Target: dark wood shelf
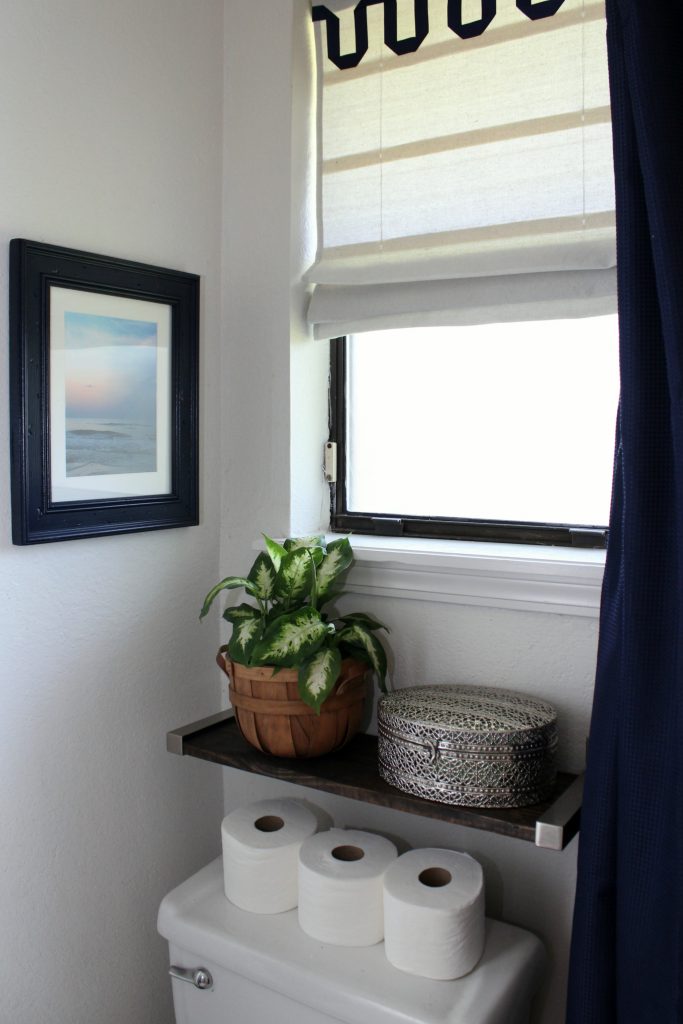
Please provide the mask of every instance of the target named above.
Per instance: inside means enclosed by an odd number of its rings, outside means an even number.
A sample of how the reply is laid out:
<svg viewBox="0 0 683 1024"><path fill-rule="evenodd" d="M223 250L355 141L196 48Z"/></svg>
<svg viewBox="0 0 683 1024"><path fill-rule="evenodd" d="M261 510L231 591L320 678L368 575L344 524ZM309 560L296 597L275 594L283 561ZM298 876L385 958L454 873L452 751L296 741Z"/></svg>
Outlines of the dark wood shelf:
<svg viewBox="0 0 683 1024"><path fill-rule="evenodd" d="M377 770L377 738L362 733L340 751L319 758L296 760L277 758L262 754L247 744L242 737L229 711L167 733L167 746L169 751L362 801L463 826L480 829L531 842L548 849L562 850L579 830L582 777L559 772L555 790L550 800L530 807L511 809L484 809L455 806L428 800L402 792L381 779Z"/></svg>

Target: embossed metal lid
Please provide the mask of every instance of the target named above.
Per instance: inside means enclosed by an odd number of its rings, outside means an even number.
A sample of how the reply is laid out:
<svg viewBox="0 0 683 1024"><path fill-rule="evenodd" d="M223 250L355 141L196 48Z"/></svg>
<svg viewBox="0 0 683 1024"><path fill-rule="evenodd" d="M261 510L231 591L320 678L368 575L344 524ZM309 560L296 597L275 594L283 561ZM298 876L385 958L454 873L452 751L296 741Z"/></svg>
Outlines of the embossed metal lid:
<svg viewBox="0 0 683 1024"><path fill-rule="evenodd" d="M441 732L465 734L473 738L510 737L544 729L556 723L557 713L549 703L519 692L500 688L475 685L440 684L411 687L398 690L379 698L380 715L421 725L427 729L435 728Z"/></svg>
<svg viewBox="0 0 683 1024"><path fill-rule="evenodd" d="M516 807L530 805L545 799L552 790L556 775L554 760L557 743L557 716L554 708L548 703L525 694L496 687L445 684L412 687L396 691L381 698L378 707L378 764L380 776L391 785L424 798L467 806L490 807Z"/></svg>

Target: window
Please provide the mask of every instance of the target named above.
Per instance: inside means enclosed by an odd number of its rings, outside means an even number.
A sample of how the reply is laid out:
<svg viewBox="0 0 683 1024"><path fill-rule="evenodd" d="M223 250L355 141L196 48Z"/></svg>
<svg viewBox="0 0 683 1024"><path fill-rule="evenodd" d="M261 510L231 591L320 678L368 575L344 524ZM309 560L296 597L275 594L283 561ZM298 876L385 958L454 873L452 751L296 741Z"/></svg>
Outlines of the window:
<svg viewBox="0 0 683 1024"><path fill-rule="evenodd" d="M618 394L617 318L614 314L587 318L442 328L395 329L353 336L333 342L333 439L337 442L338 472L333 504L333 528L369 532L598 546L604 545L609 512L614 435Z"/></svg>
<svg viewBox="0 0 683 1024"><path fill-rule="evenodd" d="M609 500L617 390L615 227L610 108L603 0L386 0L327 0L313 6L317 70L317 253L304 278L313 291L307 315L316 339L335 339L333 408L340 469L332 498L335 528L424 535L458 536L586 545L604 544Z"/></svg>

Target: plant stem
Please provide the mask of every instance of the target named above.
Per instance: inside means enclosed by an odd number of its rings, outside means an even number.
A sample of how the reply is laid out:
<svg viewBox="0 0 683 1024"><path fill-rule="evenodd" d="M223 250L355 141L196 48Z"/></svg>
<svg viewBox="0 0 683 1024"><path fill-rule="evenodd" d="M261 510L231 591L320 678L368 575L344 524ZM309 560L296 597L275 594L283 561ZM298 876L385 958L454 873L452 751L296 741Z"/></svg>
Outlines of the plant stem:
<svg viewBox="0 0 683 1024"><path fill-rule="evenodd" d="M308 551L309 558L311 562L312 570L312 583L310 595L310 602L313 610L317 611L317 575L315 563L311 553Z"/></svg>

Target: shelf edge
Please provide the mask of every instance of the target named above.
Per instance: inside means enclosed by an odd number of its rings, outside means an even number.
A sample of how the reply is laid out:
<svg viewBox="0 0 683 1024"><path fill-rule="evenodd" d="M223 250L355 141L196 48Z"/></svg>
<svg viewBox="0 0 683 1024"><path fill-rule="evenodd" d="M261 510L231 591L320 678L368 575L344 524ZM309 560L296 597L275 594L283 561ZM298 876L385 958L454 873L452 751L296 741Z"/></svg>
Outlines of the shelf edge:
<svg viewBox="0 0 683 1024"><path fill-rule="evenodd" d="M542 848L560 852L579 831L583 792L584 778L583 774L578 776L547 810L536 820L535 837L535 846Z"/></svg>
<svg viewBox="0 0 683 1024"><path fill-rule="evenodd" d="M166 735L166 748L169 753L184 755L184 742L185 738L193 734L211 726L233 718L233 712L231 709L212 715L185 726L168 731Z"/></svg>
<svg viewBox="0 0 683 1024"><path fill-rule="evenodd" d="M508 827L501 821L479 824L474 821L452 821L461 827L477 828L514 838L531 840L537 847L554 851L562 851L579 831L584 777L580 774L536 820L534 834L520 837L514 826ZM425 811L401 806L405 795L399 790L387 798L378 799L374 793L361 798L353 792L358 787L351 785L348 793L343 793L344 785L338 781L336 790L329 790L326 784L327 780L310 777L304 782L294 777L288 780L284 775L272 775L297 784L332 792L351 799L360 799L372 804L426 817L433 817L428 808L429 801L425 801ZM166 735L166 747L168 752L180 755L186 754L186 741L203 730L233 719L234 715L232 709L224 711L170 731ZM226 765L270 777L270 773L261 770L257 767L246 767L236 764ZM211 762L225 765L225 762L204 757ZM470 809L462 808L466 816ZM192 751L195 756L205 756Z"/></svg>

